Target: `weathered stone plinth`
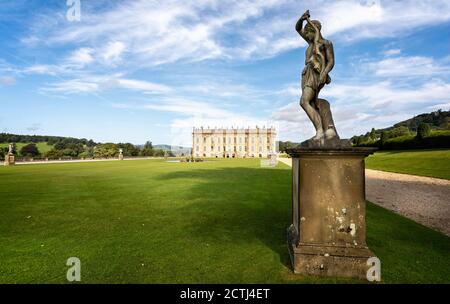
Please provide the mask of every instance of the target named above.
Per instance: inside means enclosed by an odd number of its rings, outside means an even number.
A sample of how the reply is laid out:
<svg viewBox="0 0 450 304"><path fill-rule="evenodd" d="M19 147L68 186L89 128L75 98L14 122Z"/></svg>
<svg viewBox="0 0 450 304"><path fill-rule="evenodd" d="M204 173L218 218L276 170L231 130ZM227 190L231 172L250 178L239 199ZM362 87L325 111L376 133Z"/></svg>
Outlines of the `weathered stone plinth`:
<svg viewBox="0 0 450 304"><path fill-rule="evenodd" d="M15 165L15 158L14 154L7 154L6 156L5 154L5 158L4 165L6 166Z"/></svg>
<svg viewBox="0 0 450 304"><path fill-rule="evenodd" d="M367 271L370 267L367 263L368 258L375 256L366 246L365 211L365 171L364 159L376 149L368 148L339 148L335 149L317 148L288 149L287 153L292 156L293 196L292 217L293 223L288 229L287 239L292 266L295 273L307 274L323 276L354 277L365 279Z"/></svg>

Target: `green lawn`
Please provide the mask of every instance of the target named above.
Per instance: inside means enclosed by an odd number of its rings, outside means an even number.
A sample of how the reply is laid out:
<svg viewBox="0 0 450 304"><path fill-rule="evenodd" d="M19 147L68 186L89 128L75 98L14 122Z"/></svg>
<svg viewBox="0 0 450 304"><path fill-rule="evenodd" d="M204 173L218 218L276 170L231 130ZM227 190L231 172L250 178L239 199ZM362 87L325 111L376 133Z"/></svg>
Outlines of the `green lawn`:
<svg viewBox="0 0 450 304"><path fill-rule="evenodd" d="M39 151L42 155L49 151L53 148L53 145L50 145L46 142L37 142L36 145ZM20 153L20 149L24 146L30 143L16 143L16 148L18 153ZM10 145L7 143L0 143L0 148L8 147Z"/></svg>
<svg viewBox="0 0 450 304"><path fill-rule="evenodd" d="M28 283L33 282L66 283L66 259L73 256L81 259L82 283L106 282L121 283L260 283L362 282L331 278L327 279L294 275L289 267L285 233L291 219L291 169L283 164L276 168L261 168L257 159L238 160L234 159L197 163L169 163L162 160L123 161L15 166L0 168L0 283ZM450 283L450 238L369 203L367 213L367 238L369 246L381 260L383 282Z"/></svg>
<svg viewBox="0 0 450 304"><path fill-rule="evenodd" d="M446 179L450 179L450 149L437 149L435 150L426 150L390 151L378 152L366 159L366 168L372 169L409 174L434 177Z"/></svg>

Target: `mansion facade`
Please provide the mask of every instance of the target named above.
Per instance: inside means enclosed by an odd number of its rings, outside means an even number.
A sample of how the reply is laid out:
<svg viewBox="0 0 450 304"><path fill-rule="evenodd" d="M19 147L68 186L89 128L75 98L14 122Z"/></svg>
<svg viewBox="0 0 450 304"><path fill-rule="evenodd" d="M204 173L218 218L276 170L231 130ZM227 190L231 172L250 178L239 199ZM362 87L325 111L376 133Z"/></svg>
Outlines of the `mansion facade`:
<svg viewBox="0 0 450 304"><path fill-rule="evenodd" d="M202 128L193 128L193 134L192 156L195 157L237 158L256 157L265 158L276 153L276 130L273 128L250 128L244 129Z"/></svg>

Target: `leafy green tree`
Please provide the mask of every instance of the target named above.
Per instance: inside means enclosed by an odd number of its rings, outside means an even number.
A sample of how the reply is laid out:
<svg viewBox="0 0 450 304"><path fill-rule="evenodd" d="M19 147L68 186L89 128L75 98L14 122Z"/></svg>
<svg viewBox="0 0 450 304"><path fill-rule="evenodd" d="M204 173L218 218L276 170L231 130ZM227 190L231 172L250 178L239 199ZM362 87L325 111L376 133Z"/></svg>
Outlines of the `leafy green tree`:
<svg viewBox="0 0 450 304"><path fill-rule="evenodd" d="M278 143L278 147L280 152L285 152L287 149L294 148L298 147L299 144L298 143L294 143L289 141L283 142L284 141L279 141Z"/></svg>
<svg viewBox="0 0 450 304"><path fill-rule="evenodd" d="M92 154L87 151L85 151L81 153L78 155L78 157L83 158L89 158L93 156Z"/></svg>
<svg viewBox="0 0 450 304"><path fill-rule="evenodd" d="M377 137L376 133L375 128L372 128L370 133L369 136L372 141L374 141L378 138Z"/></svg>
<svg viewBox="0 0 450 304"><path fill-rule="evenodd" d="M447 130L449 130L450 128L450 117L446 117L440 125L440 128Z"/></svg>
<svg viewBox="0 0 450 304"><path fill-rule="evenodd" d="M388 139L389 139L389 132L387 131L382 131L381 135L380 140L381 147L383 147Z"/></svg>
<svg viewBox="0 0 450 304"><path fill-rule="evenodd" d="M144 146L140 153L142 157L143 156L153 156L154 154L154 150L151 141L147 141Z"/></svg>
<svg viewBox="0 0 450 304"><path fill-rule="evenodd" d="M14 155L17 155L17 146L15 142L13 142L12 145L12 150ZM9 148L8 149L9 151Z"/></svg>
<svg viewBox="0 0 450 304"><path fill-rule="evenodd" d="M120 148L123 150L123 155L126 156L138 156L140 151L137 147L130 143L119 143L118 146Z"/></svg>
<svg viewBox="0 0 450 304"><path fill-rule="evenodd" d="M44 156L47 158L52 159L57 159L63 156L62 151L60 150L54 149L54 148L50 150L51 151L46 152Z"/></svg>
<svg viewBox="0 0 450 304"><path fill-rule="evenodd" d="M417 133L416 137L419 139L422 139L430 135L431 131L431 128L429 124L425 123L420 123L418 126Z"/></svg>
<svg viewBox="0 0 450 304"><path fill-rule="evenodd" d="M165 151L162 149L154 149L153 154L153 156L158 157L164 157L165 155Z"/></svg>
<svg viewBox="0 0 450 304"><path fill-rule="evenodd" d="M410 131L408 127L404 126L399 126L401 127L397 127L389 131L390 135L390 138L394 138L397 137L410 135Z"/></svg>
<svg viewBox="0 0 450 304"><path fill-rule="evenodd" d="M104 144L100 144L94 147L94 156L98 158L99 157L114 157L118 156L119 152L119 146L113 143L106 143Z"/></svg>
<svg viewBox="0 0 450 304"><path fill-rule="evenodd" d="M64 148L66 149L61 150L61 154L64 156L71 157L76 157L78 156L78 152L73 149L69 148Z"/></svg>
<svg viewBox="0 0 450 304"><path fill-rule="evenodd" d="M34 157L40 155L40 153L36 145L37 144L32 143L22 147L20 150L20 154L23 156L30 157Z"/></svg>
<svg viewBox="0 0 450 304"><path fill-rule="evenodd" d="M0 160L4 160L5 158L6 153L7 155L8 149L7 147L6 147L0 147Z"/></svg>

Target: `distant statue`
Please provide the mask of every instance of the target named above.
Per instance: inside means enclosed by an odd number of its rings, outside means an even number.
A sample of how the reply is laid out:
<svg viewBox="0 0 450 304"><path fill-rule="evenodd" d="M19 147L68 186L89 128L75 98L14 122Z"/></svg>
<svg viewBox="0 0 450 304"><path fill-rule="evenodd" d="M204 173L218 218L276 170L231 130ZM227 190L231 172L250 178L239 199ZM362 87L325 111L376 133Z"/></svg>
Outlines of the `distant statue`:
<svg viewBox="0 0 450 304"><path fill-rule="evenodd" d="M329 74L333 67L335 62L333 46L331 42L323 38L321 34L321 23L316 20L310 20L310 14L308 9L301 17L296 24L296 30L300 35L309 45L306 51L305 62L305 67L302 73L302 79L301 83L302 93L300 104L314 125L317 134L309 140L302 143L302 147L321 147L328 146L332 147L343 146L350 146L349 141L340 139L337 133L328 101L324 99L318 98L320 90L327 84L331 82ZM303 27L304 20L308 23Z"/></svg>
<svg viewBox="0 0 450 304"><path fill-rule="evenodd" d="M13 144L9 144L9 146L8 155L14 154L13 153Z"/></svg>

